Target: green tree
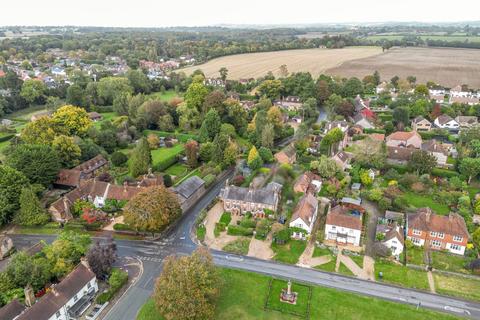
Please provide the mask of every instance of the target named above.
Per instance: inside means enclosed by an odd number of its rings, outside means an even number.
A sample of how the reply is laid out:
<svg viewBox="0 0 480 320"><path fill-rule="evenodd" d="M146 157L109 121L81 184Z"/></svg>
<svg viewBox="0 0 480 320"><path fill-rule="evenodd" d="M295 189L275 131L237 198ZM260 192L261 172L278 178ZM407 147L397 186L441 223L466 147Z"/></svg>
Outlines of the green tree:
<svg viewBox="0 0 480 320"><path fill-rule="evenodd" d="M151 154L148 142L144 137L138 143L133 152L131 157L129 161L129 169L130 173L133 177L137 177L142 174L148 173L149 168L151 168L152 160Z"/></svg>
<svg viewBox="0 0 480 320"><path fill-rule="evenodd" d="M70 86L69 86L67 90L67 94L66 101L67 103L72 105L85 107L86 105L86 98L84 90L80 85L74 84Z"/></svg>
<svg viewBox="0 0 480 320"><path fill-rule="evenodd" d="M324 178L330 178L336 175L336 174L339 170L337 163L333 160L323 155L318 159L318 162L317 171L320 176Z"/></svg>
<svg viewBox="0 0 480 320"><path fill-rule="evenodd" d="M415 93L419 95L421 95L427 97L429 96L429 90L427 86L423 84L420 84L415 87Z"/></svg>
<svg viewBox="0 0 480 320"><path fill-rule="evenodd" d="M413 152L410 160L409 161L409 165L418 173L416 174L430 173L435 166L436 166L437 162L435 157L426 151L422 150L418 150Z"/></svg>
<svg viewBox="0 0 480 320"><path fill-rule="evenodd" d="M274 158L273 154L270 148L261 147L258 151L262 159L265 163L269 163L273 162Z"/></svg>
<svg viewBox="0 0 480 320"><path fill-rule="evenodd" d="M9 276L17 287L24 288L30 283L35 290L42 288L52 277L51 266L46 258L35 258L31 256L24 251L20 251L14 255L9 263L6 271Z"/></svg>
<svg viewBox="0 0 480 320"><path fill-rule="evenodd" d="M343 89L343 93L344 97L348 97L353 98L359 95L363 94L364 90L362 82L358 78L354 77L352 77L344 84Z"/></svg>
<svg viewBox="0 0 480 320"><path fill-rule="evenodd" d="M394 109L393 114L393 119L396 125L397 125L401 124L405 126L409 124L410 112L408 108L406 107L398 107Z"/></svg>
<svg viewBox="0 0 480 320"><path fill-rule="evenodd" d="M203 142L212 141L215 137L220 131L221 125L221 120L219 116L217 111L214 109L210 109L207 113L200 129L200 135L199 133L200 141Z"/></svg>
<svg viewBox="0 0 480 320"><path fill-rule="evenodd" d="M130 200L124 208L124 215L125 223L135 230L155 233L163 230L172 222L179 217L182 211L177 196L163 186L158 187L152 187L140 192Z"/></svg>
<svg viewBox="0 0 480 320"><path fill-rule="evenodd" d="M21 133L21 140L28 144L39 144L50 145L53 140L58 133L54 122L52 118L48 117L41 117L34 121L28 123L23 129Z"/></svg>
<svg viewBox="0 0 480 320"><path fill-rule="evenodd" d="M262 82L258 88L258 92L262 95L265 96L270 99L278 99L283 88L282 82L279 80L264 80L266 81Z"/></svg>
<svg viewBox="0 0 480 320"><path fill-rule="evenodd" d="M191 320L200 319L214 319L215 303L220 293L221 280L214 264L211 256L205 248L199 248L193 252L191 256L186 257L170 256L166 258L161 275L157 280L153 297L157 308L160 314L168 320L179 319Z"/></svg>
<svg viewBox="0 0 480 320"><path fill-rule="evenodd" d="M57 153L48 145L41 145L21 144L19 145L8 149L5 161L7 165L23 173L29 180L33 184L40 184L47 187L55 180L60 169L60 159Z"/></svg>
<svg viewBox="0 0 480 320"><path fill-rule="evenodd" d="M20 172L8 166L4 165L0 165L0 225L4 224L10 220L14 213L19 207L19 197L23 188L29 185L28 179Z"/></svg>
<svg viewBox="0 0 480 320"><path fill-rule="evenodd" d="M185 94L184 99L186 106L190 109L194 109L199 114L202 110L202 106L209 91L208 90L202 82L193 82L188 88Z"/></svg>
<svg viewBox="0 0 480 320"><path fill-rule="evenodd" d="M248 166L253 170L255 170L261 167L263 163L261 158L255 146L253 146L250 150L248 155L247 162Z"/></svg>
<svg viewBox="0 0 480 320"><path fill-rule="evenodd" d="M215 148L214 144L211 142L205 142L200 145L199 154L200 159L204 162L208 162L212 159Z"/></svg>
<svg viewBox="0 0 480 320"><path fill-rule="evenodd" d="M239 150L237 144L233 142L230 142L224 152L224 158L222 163L222 167L225 168L227 167L235 164L239 153Z"/></svg>
<svg viewBox="0 0 480 320"><path fill-rule="evenodd" d="M23 98L30 104L34 103L34 102L38 103L42 103L46 93L47 89L46 85L40 80L33 79L29 79L24 82L21 89L20 96Z"/></svg>
<svg viewBox="0 0 480 320"><path fill-rule="evenodd" d="M477 176L480 172L480 158L464 158L461 162L459 168L460 172L465 175L468 176L468 183L469 185L472 179L472 178Z"/></svg>
<svg viewBox="0 0 480 320"><path fill-rule="evenodd" d="M123 153L119 151L117 151L112 154L111 159L113 165L118 167L123 165L128 161L128 157Z"/></svg>
<svg viewBox="0 0 480 320"><path fill-rule="evenodd" d="M31 187L26 187L28 188L23 188L19 198L20 209L17 213L14 218L14 222L19 225L26 226L43 225L49 221L49 216L46 211L42 206L39 200L34 191Z"/></svg>
<svg viewBox="0 0 480 320"><path fill-rule="evenodd" d="M213 142L214 150L213 148L212 160L217 164L222 164L224 160L224 153L228 145L229 145L230 139L227 134L221 133L215 137L215 138Z"/></svg>
<svg viewBox="0 0 480 320"><path fill-rule="evenodd" d="M185 151L187 159L187 165L192 169L197 167L198 163L198 151L199 149L198 142L194 140L189 140L185 145Z"/></svg>
<svg viewBox="0 0 480 320"><path fill-rule="evenodd" d="M113 100L113 109L117 114L122 115L128 115L129 109L129 104L131 97L130 93L126 92L122 92L115 96Z"/></svg>
<svg viewBox="0 0 480 320"><path fill-rule="evenodd" d="M151 90L151 85L148 78L141 70L137 69L138 70L129 70L126 75L131 87L134 89L135 93L149 93Z"/></svg>
<svg viewBox="0 0 480 320"><path fill-rule="evenodd" d="M97 92L99 97L102 98L104 103L108 105L112 104L115 97L121 93L128 93L133 94L133 89L130 85L128 78L122 77L106 77L101 79L98 83Z"/></svg>
<svg viewBox="0 0 480 320"><path fill-rule="evenodd" d="M472 241L476 248L479 249L480 249L480 227L478 227L472 234Z"/></svg>
<svg viewBox="0 0 480 320"><path fill-rule="evenodd" d="M327 133L321 141L321 143L320 148L323 150L327 150L327 155L331 155L335 148L338 143L343 140L344 136L344 134L340 128L334 128Z"/></svg>
<svg viewBox="0 0 480 320"><path fill-rule="evenodd" d="M272 148L274 144L274 140L275 136L274 127L271 123L267 123L264 127L262 131L261 139L261 143L262 147L271 148Z"/></svg>
<svg viewBox="0 0 480 320"><path fill-rule="evenodd" d="M228 74L228 69L225 67L221 67L223 68L220 68L219 72L220 76L223 81L226 81Z"/></svg>

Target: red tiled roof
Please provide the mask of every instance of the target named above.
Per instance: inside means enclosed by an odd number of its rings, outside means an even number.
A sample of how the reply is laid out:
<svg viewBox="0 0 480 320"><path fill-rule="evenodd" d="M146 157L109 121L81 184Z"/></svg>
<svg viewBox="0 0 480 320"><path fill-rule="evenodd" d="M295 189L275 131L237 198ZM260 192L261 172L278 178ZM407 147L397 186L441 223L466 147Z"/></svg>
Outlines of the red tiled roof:
<svg viewBox="0 0 480 320"><path fill-rule="evenodd" d="M326 223L327 224L342 227L359 230L363 229L362 228L362 223L361 216L356 216L347 213L351 210L343 206L339 205L331 209L331 211L327 214Z"/></svg>
<svg viewBox="0 0 480 320"><path fill-rule="evenodd" d="M435 214L430 208L422 208L417 210L417 213L408 216L408 228L416 229L428 232L431 231L438 232L442 232L446 234L460 236L466 238L470 237L464 220L461 216L456 213L451 213L447 216L443 216Z"/></svg>
<svg viewBox="0 0 480 320"><path fill-rule="evenodd" d="M81 176L81 172L77 170L71 169L61 169L57 176L57 181L56 179L55 184L59 185L75 187L79 184Z"/></svg>
<svg viewBox="0 0 480 320"><path fill-rule="evenodd" d="M294 221L299 218L303 220L308 226L313 219L313 218L316 212L314 211L317 209L318 205L318 201L314 196L309 193L301 198L293 213L291 220L292 221Z"/></svg>
<svg viewBox="0 0 480 320"><path fill-rule="evenodd" d="M419 136L419 134L415 131L408 132L402 131L398 131L389 135L386 139L387 141L392 140L406 141L416 135Z"/></svg>

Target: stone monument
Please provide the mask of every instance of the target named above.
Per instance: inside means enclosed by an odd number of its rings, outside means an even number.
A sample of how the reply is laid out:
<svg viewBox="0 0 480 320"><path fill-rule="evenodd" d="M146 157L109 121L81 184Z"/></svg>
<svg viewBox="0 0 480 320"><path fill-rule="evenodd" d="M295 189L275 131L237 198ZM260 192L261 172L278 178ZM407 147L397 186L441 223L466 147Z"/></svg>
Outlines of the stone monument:
<svg viewBox="0 0 480 320"><path fill-rule="evenodd" d="M280 301L283 302L296 305L298 294L297 292L292 292L292 288L291 290L292 285L291 280L289 280L287 285L287 289L282 289L282 291L280 297Z"/></svg>

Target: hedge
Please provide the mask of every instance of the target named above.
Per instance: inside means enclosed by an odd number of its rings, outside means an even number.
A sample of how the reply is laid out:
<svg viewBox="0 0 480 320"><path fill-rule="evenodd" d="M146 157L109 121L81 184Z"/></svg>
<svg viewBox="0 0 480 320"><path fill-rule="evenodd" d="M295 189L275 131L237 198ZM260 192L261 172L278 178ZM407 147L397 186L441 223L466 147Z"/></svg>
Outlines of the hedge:
<svg viewBox="0 0 480 320"><path fill-rule="evenodd" d="M253 235L254 229L252 228L245 228L241 226L230 225L228 228L227 234L229 235L240 236L249 236Z"/></svg>
<svg viewBox="0 0 480 320"><path fill-rule="evenodd" d="M385 134L386 132L385 130L381 129L371 129L365 128L364 131L364 133L371 134L369 133L374 133Z"/></svg>
<svg viewBox="0 0 480 320"><path fill-rule="evenodd" d="M209 186L215 181L216 177L212 174L210 174L206 175L203 179L205 182L205 186L207 187Z"/></svg>
<svg viewBox="0 0 480 320"><path fill-rule="evenodd" d="M132 231L132 229L128 226L125 224L121 223L117 223L113 225L113 229L116 231Z"/></svg>
<svg viewBox="0 0 480 320"><path fill-rule="evenodd" d="M433 168L431 174L438 177L449 178L459 176L459 173L455 171L445 169L437 168Z"/></svg>
<svg viewBox="0 0 480 320"><path fill-rule="evenodd" d="M176 154L165 158L160 161L154 166L154 170L157 171L163 171L167 169L171 166L175 164L177 161L177 156Z"/></svg>
<svg viewBox="0 0 480 320"><path fill-rule="evenodd" d="M0 136L0 142L4 142L9 140L11 139L16 135L12 134L8 134L10 135Z"/></svg>
<svg viewBox="0 0 480 320"><path fill-rule="evenodd" d="M240 226L244 228L255 228L257 224L257 222L253 219L249 219L245 218L240 221Z"/></svg>
<svg viewBox="0 0 480 320"><path fill-rule="evenodd" d="M229 225L232 219L231 214L228 212L224 212L221 217L219 221L221 223L226 224L224 225Z"/></svg>
<svg viewBox="0 0 480 320"><path fill-rule="evenodd" d="M111 300L116 293L128 282L128 274L127 272L117 268L114 268L110 276L108 281L110 288L106 291L97 296L96 301L99 304L103 304Z"/></svg>

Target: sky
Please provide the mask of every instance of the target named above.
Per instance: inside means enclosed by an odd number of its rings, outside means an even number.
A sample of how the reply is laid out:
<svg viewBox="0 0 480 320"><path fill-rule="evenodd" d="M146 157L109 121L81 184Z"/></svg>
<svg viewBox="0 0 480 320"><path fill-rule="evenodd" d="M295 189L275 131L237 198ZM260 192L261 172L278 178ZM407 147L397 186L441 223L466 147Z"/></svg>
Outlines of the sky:
<svg viewBox="0 0 480 320"><path fill-rule="evenodd" d="M437 22L450 22L480 20L480 0L458 0L454 2L442 0L403 0L399 1L387 0L266 0L167 0L45 0L2 0L0 6L0 25L31 25L50 26L67 25L90 26L139 27L201 26L225 24L297 24L324 23L404 21Z"/></svg>

